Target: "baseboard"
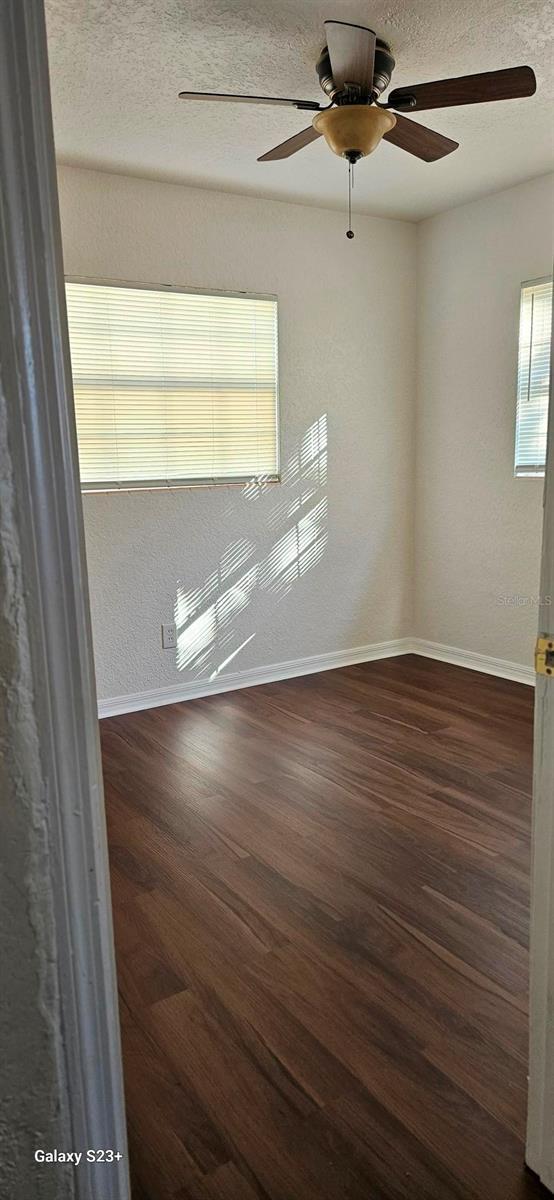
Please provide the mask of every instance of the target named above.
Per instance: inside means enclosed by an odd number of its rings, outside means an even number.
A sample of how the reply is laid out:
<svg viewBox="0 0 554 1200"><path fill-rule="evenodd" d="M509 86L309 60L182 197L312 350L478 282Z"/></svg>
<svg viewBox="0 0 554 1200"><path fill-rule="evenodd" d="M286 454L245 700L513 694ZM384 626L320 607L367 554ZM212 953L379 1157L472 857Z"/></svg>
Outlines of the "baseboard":
<svg viewBox="0 0 554 1200"><path fill-rule="evenodd" d="M420 639L415 638L410 640L410 652L426 657L439 660L469 669L493 675L528 685L535 685L535 673L532 667L496 658L486 655Z"/></svg>
<svg viewBox="0 0 554 1200"><path fill-rule="evenodd" d="M215 679L188 680L178 684L142 692L99 700L98 709L100 718L156 707L280 680L400 655L410 652L412 645L410 639L397 639L342 651L327 653L251 669L246 671L218 675Z"/></svg>
<svg viewBox="0 0 554 1200"><path fill-rule="evenodd" d="M188 681L162 688L99 700L98 711L100 718L117 715L272 682L280 680L410 653L427 657L528 685L535 685L535 673L531 667L419 638L403 638L325 654L312 656L244 671L219 675L214 679Z"/></svg>

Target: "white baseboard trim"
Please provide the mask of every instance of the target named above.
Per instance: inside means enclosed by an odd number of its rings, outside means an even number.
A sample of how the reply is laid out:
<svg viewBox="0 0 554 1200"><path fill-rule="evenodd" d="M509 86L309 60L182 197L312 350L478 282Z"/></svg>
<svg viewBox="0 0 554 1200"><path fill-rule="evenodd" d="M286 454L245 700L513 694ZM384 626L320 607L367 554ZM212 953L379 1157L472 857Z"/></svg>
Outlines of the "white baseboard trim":
<svg viewBox="0 0 554 1200"><path fill-rule="evenodd" d="M535 673L531 667L473 652L417 638L403 638L354 648L260 667L245 671L219 675L215 678L189 681L157 689L99 700L98 715L102 718L174 703L290 678L395 656L411 653L529 685L535 685Z"/></svg>
<svg viewBox="0 0 554 1200"><path fill-rule="evenodd" d="M102 718L174 703L304 675L400 655L410 652L412 648L411 640L406 638L393 640L335 652L298 659L244 671L220 675L213 679L190 680L163 688L99 700L98 707L99 717Z"/></svg>
<svg viewBox="0 0 554 1200"><path fill-rule="evenodd" d="M535 685L535 673L532 667L496 658L486 655L416 638L410 640L410 652L470 669L529 685Z"/></svg>

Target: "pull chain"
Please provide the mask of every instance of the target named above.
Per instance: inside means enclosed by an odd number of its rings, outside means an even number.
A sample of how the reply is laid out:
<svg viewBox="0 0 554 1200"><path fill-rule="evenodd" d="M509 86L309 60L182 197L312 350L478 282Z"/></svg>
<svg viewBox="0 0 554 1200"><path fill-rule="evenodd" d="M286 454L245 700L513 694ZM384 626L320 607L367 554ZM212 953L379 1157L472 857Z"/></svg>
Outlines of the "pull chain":
<svg viewBox="0 0 554 1200"><path fill-rule="evenodd" d="M352 223L352 199L353 177L353 169L354 165L351 159L349 159L348 164L348 223L349 227L346 233L346 237L350 239L354 238L354 233L351 227Z"/></svg>

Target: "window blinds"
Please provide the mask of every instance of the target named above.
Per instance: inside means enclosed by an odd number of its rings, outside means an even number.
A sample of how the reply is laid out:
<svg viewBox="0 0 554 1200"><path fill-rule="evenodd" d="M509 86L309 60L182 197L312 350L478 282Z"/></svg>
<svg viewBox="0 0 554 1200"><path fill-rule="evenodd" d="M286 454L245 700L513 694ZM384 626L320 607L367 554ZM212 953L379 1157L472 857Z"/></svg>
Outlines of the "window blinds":
<svg viewBox="0 0 554 1200"><path fill-rule="evenodd" d="M521 294L517 393L515 475L543 473L545 465L549 398L552 311L552 280L541 280L522 285Z"/></svg>
<svg viewBox="0 0 554 1200"><path fill-rule="evenodd" d="M146 487L275 477L278 470L277 406L277 301L270 298L69 282L66 286L81 482L83 491Z"/></svg>

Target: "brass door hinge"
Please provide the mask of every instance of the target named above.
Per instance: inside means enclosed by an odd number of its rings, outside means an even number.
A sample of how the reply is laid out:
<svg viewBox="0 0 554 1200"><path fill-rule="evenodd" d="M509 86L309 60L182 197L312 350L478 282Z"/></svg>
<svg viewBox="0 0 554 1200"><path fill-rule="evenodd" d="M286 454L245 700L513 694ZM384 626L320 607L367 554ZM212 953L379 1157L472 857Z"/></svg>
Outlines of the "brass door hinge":
<svg viewBox="0 0 554 1200"><path fill-rule="evenodd" d="M554 674L554 638L547 635L540 635L537 639L535 649L535 670L537 674L550 676Z"/></svg>

